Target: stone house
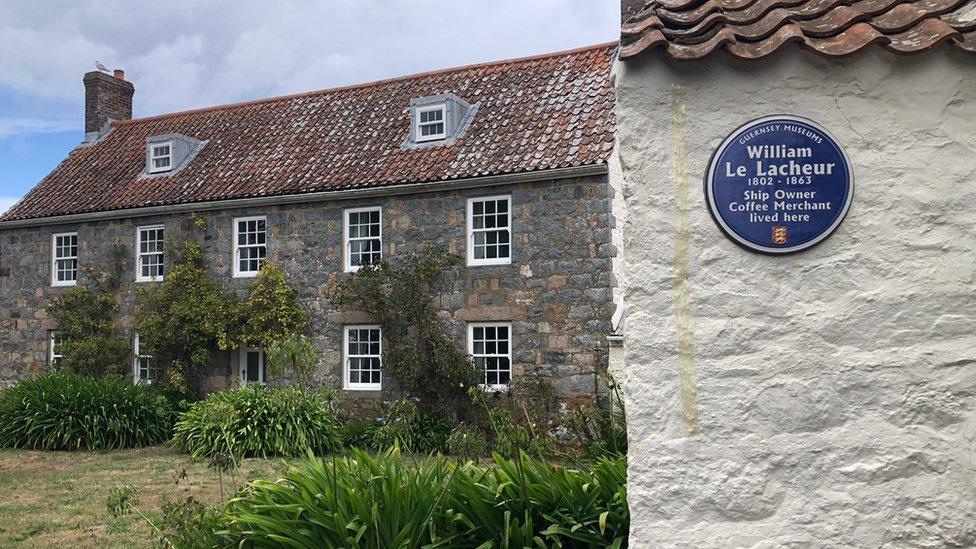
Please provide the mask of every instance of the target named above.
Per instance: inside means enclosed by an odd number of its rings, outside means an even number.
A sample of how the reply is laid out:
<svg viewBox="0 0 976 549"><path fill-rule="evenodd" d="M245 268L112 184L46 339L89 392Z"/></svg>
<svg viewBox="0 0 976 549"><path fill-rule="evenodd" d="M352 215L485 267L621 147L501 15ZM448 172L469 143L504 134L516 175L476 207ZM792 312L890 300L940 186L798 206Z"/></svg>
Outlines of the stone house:
<svg viewBox="0 0 976 549"><path fill-rule="evenodd" d="M382 330L363 314L337 310L326 298L329 282L362 266L434 245L464 257L438 303L459 345L465 345L485 372L485 384L500 387L523 375L544 375L562 397L593 397L599 384L596 374L607 369L615 306L612 194L608 165L614 145L614 95L611 72L616 43L548 55L458 68L359 85L131 120L133 87L122 74L86 73L86 139L48 176L0 219L0 385L41 371L58 359L57 328L44 309L65 287L86 283L85 267L106 265L115 249L124 249L127 258L120 323L134 344L130 375L136 382L152 375L131 320L138 287L163 280L170 265L163 243L203 219L207 234L203 247L213 275L232 289L244 289L265 260L282 266L311 312L313 342L321 358L316 379L359 396L379 397L390 384L382 376ZM267 379L263 348L217 353L210 367L210 387L216 390Z"/></svg>
<svg viewBox="0 0 976 549"><path fill-rule="evenodd" d="M974 547L976 538L976 213L976 2L680 0L624 1L622 42L616 72L618 139L627 215L623 239L628 422L630 440L629 491L633 547ZM715 161L758 137L796 147L797 155L848 167L850 178L806 178L799 163L782 160L787 176L754 180L765 192L739 195L724 209L722 184L741 190L739 176L769 156L787 157L782 148L761 149L739 169ZM810 197L849 182L848 209L821 210L786 196L794 182ZM772 224L730 211L746 202L774 217ZM813 141L834 142L839 150L816 152ZM806 233L807 222L824 221L824 230ZM794 120L776 131L768 119Z"/></svg>

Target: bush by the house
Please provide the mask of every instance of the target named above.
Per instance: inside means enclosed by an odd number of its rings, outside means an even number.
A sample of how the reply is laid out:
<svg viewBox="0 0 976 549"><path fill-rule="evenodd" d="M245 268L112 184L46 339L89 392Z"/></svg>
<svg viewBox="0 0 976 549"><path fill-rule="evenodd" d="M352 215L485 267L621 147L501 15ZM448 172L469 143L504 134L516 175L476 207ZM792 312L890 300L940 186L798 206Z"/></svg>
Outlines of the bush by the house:
<svg viewBox="0 0 976 549"><path fill-rule="evenodd" d="M374 420L366 419L353 419L345 422L342 427L342 445L346 448L350 448L369 449L373 447L374 434L379 427L379 423Z"/></svg>
<svg viewBox="0 0 976 549"><path fill-rule="evenodd" d="M463 424L460 424L452 430L446 442L447 452L451 455L457 456L468 459L473 459L487 455L489 450L489 446L484 433L479 429L475 427Z"/></svg>
<svg viewBox="0 0 976 549"><path fill-rule="evenodd" d="M174 441L177 447L195 457L213 457L222 453L235 457L268 457L301 455L308 451L320 454L336 451L341 447L341 424L332 406L317 395L291 387L270 388L261 386L249 385L241 389L214 394L192 406L177 422L174 429Z"/></svg>
<svg viewBox="0 0 976 549"><path fill-rule="evenodd" d="M384 451L397 446L403 450L423 454L444 453L451 426L438 416L437 412L420 409L414 400L398 400L385 406L384 416L379 419L379 424L373 432L372 443L369 447L379 451Z"/></svg>
<svg viewBox="0 0 976 549"><path fill-rule="evenodd" d="M310 459L277 482L256 481L228 505L224 519L228 529L228 543L261 546L392 548L396 547L492 547L501 540L507 540L506 546L625 547L629 528L629 515L626 500L626 466L623 459L599 461L588 471L571 470L523 455L512 461L497 456L495 466L484 468L469 464L457 466L447 458L432 458L415 465L406 464L396 450L373 457L357 450L351 458Z"/></svg>
<svg viewBox="0 0 976 549"><path fill-rule="evenodd" d="M49 450L104 450L140 447L162 443L170 437L172 415L164 399L145 386L134 386L120 379L101 379L85 378L70 374L45 374L29 380L22 381L0 393L0 446Z"/></svg>

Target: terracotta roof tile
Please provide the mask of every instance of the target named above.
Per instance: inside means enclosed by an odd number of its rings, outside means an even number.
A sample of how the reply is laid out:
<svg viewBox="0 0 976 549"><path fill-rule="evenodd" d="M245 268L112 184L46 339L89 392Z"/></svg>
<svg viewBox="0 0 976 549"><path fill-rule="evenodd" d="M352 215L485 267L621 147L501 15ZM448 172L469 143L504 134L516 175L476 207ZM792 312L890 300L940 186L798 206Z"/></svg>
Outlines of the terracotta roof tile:
<svg viewBox="0 0 976 549"><path fill-rule="evenodd" d="M459 68L355 86L119 122L110 133L93 146L75 148L61 164L0 220L5 221L142 207L407 184L601 164L607 162L614 143L614 91L610 72L616 48L616 43L536 57ZM409 135L410 100L450 92L479 108L467 132L451 145L413 148L403 146ZM145 167L146 138L175 132L207 143L188 166L169 177L139 179Z"/></svg>
<svg viewBox="0 0 976 549"><path fill-rule="evenodd" d="M625 11L630 16L623 22L620 57L625 60L648 50L659 50L667 57L679 60L698 60L720 49L740 59L758 59L770 55L788 43L795 42L805 49L830 57L841 57L854 54L874 43L898 54L912 54L926 51L947 43L962 51L973 52L976 47L976 0L652 0L639 7L633 4Z"/></svg>

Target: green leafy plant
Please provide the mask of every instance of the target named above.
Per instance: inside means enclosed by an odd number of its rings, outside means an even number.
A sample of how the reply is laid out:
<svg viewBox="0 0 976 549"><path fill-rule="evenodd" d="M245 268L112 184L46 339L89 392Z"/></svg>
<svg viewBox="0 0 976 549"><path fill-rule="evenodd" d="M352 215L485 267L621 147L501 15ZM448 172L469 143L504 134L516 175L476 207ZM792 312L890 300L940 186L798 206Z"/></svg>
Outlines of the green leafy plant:
<svg viewBox="0 0 976 549"><path fill-rule="evenodd" d="M621 458L596 462L589 471L564 468L522 455L510 461L496 455L494 465L484 468L471 463L459 465L443 457L429 458L411 466L405 463L398 450L390 450L375 457L357 450L349 458L309 458L276 482L255 481L238 497L230 501L225 512L227 540L241 546L397 548L430 547L625 547L628 541L629 519L626 497L626 462Z"/></svg>
<svg viewBox="0 0 976 549"><path fill-rule="evenodd" d="M177 422L174 428L174 441L177 447L195 457L209 457L224 454L239 457L268 457L301 455L308 451L325 453L337 450L341 444L341 424L336 414L319 395L307 393L292 387L267 388L262 386L249 385L241 389L214 394L192 406Z"/></svg>
<svg viewBox="0 0 976 549"><path fill-rule="evenodd" d="M235 342L257 345L269 345L289 339L306 328L308 324L308 314L298 306L295 289L287 283L284 271L274 262L266 261L262 266L258 275L250 286L249 295L239 306L236 316L238 323L234 326L231 336ZM302 354L308 350L299 348L297 353Z"/></svg>
<svg viewBox="0 0 976 549"><path fill-rule="evenodd" d="M541 423L538 415L530 412L530 409L538 410L538 404L523 396L521 390L506 391L502 393L488 392L481 388L473 388L470 392L474 403L480 406L483 411L488 430L492 436L492 446L494 451L506 457L514 457L524 452L535 457L544 457L553 454L553 441L549 436L545 425Z"/></svg>
<svg viewBox="0 0 976 549"><path fill-rule="evenodd" d="M380 450L396 447L413 452L428 454L445 452L447 439L451 427L436 412L420 409L414 400L397 400L386 405L383 417L378 419L379 425L374 429L371 447Z"/></svg>
<svg viewBox="0 0 976 549"><path fill-rule="evenodd" d="M158 444L170 438L172 415L158 396L145 386L134 386L117 378L98 379L60 373L41 375L33 379L21 381L0 393L0 446L49 450L106 450L139 447Z"/></svg>
<svg viewBox="0 0 976 549"><path fill-rule="evenodd" d="M62 357L60 367L62 371L102 378L107 375L123 375L130 352L130 346L120 334L115 321L119 307L115 293L118 288L118 279L109 272L98 272L92 270L87 271L89 284L71 287L55 298L47 308L48 314L57 322L58 352Z"/></svg>
<svg viewBox="0 0 976 549"><path fill-rule="evenodd" d="M291 374L300 387L306 390L310 390L312 377L318 362L318 357L309 338L301 334L295 332L282 335L267 345L267 358L269 370L275 376L287 373Z"/></svg>
<svg viewBox="0 0 976 549"><path fill-rule="evenodd" d="M242 300L215 280L207 268L201 246L196 240L187 239L168 245L173 265L162 284L141 288L135 315L136 330L140 333L146 353L153 356L161 368L159 381L165 384L185 388L197 396L202 396L206 367L214 351L234 349L242 343L270 346L279 365L295 368L296 375L302 376L306 387L315 361L301 341L293 337L307 326L307 314L297 303L294 289L287 284L284 272L272 262L264 263L258 277L251 283L248 296Z"/></svg>
<svg viewBox="0 0 976 549"><path fill-rule="evenodd" d="M628 447L626 417L624 402L620 390L619 383L611 376L607 374L606 378L608 390L606 397L600 400L596 408L588 411L578 407L571 415L571 426L577 442L584 455L591 458L597 458L609 455L626 455Z"/></svg>
<svg viewBox="0 0 976 549"><path fill-rule="evenodd" d="M129 484L121 484L114 487L110 492L106 502L106 509L112 519L117 520L129 514L135 505L131 503L137 499L137 493L134 487Z"/></svg>
<svg viewBox="0 0 976 549"><path fill-rule="evenodd" d="M176 549L191 549L221 547L231 546L220 533L224 528L223 513L219 506L203 503L191 497L187 498L163 503L160 517L155 524L150 522L161 544Z"/></svg>
<svg viewBox="0 0 976 549"><path fill-rule="evenodd" d="M339 279L330 289L331 299L342 308L369 313L382 325L385 346L383 358L384 373L393 379L404 395L419 398L424 407L458 414L467 402L467 389L477 382L478 377L473 364L467 355L448 334L433 304L443 285L446 273L460 263L460 258L453 254L428 250L423 253L404 256L394 265L385 261L375 265L364 266L354 274Z"/></svg>
<svg viewBox="0 0 976 549"><path fill-rule="evenodd" d="M475 459L488 455L489 449L489 444L482 430L476 427L460 424L452 430L446 442L447 453L466 459Z"/></svg>
<svg viewBox="0 0 976 549"><path fill-rule="evenodd" d="M342 427L342 443L345 448L369 449L373 448L375 433L380 426L375 420L362 419L345 421Z"/></svg>
<svg viewBox="0 0 976 549"><path fill-rule="evenodd" d="M197 241L187 240L168 246L173 265L161 284L142 288L135 313L136 330L140 333L146 353L152 355L160 366L160 382L183 387L195 395L201 396L203 392L204 369L215 349L231 349L234 345L228 331L237 314L239 303L236 297L224 289L210 274L205 266L203 251Z"/></svg>
<svg viewBox="0 0 976 549"><path fill-rule="evenodd" d="M548 546L575 547L626 547L629 531L629 513L626 496L626 462L622 458L601 460L593 464L589 471L566 468L520 454L510 461L495 455L495 466L484 470L474 467L467 468L467 474L457 476L443 505L454 512L450 531L458 533L466 542L455 546L474 547L478 543L504 539L509 547Z"/></svg>

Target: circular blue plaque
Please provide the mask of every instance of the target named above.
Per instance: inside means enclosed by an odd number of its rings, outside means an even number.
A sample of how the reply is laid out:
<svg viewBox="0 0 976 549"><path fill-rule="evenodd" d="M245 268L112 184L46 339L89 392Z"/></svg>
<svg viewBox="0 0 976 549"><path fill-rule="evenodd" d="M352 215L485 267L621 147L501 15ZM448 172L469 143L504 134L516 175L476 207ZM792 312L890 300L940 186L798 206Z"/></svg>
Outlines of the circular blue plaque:
<svg viewBox="0 0 976 549"><path fill-rule="evenodd" d="M854 177L849 158L833 136L824 128L810 120L796 116L778 115L758 119L743 125L726 138L711 158L705 180L705 192L711 215L728 238L748 250L769 254L788 254L805 250L825 240L842 222L850 206L854 191Z"/></svg>

